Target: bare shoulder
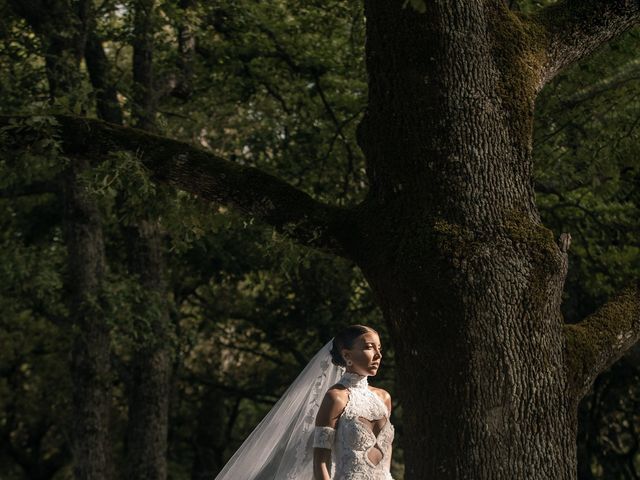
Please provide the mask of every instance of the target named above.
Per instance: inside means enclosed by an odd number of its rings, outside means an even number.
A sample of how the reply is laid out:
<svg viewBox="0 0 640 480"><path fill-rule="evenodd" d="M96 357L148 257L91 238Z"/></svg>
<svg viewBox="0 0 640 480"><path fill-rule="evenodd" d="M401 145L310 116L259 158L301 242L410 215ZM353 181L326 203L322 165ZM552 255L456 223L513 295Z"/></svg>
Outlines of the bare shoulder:
<svg viewBox="0 0 640 480"><path fill-rule="evenodd" d="M334 428L348 401L348 393L346 388L340 384L336 384L329 388L324 397L317 413L315 425L318 426L329 426Z"/></svg>
<svg viewBox="0 0 640 480"><path fill-rule="evenodd" d="M370 389L380 397L383 401L387 407L387 408L391 413L392 405L391 396L386 390L379 388L370 386Z"/></svg>

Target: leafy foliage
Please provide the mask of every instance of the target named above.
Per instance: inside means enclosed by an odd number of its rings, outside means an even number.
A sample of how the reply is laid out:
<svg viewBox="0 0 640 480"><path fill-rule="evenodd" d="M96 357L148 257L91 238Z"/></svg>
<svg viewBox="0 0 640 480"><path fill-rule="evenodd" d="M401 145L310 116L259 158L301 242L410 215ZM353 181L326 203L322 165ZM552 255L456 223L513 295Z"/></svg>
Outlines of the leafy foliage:
<svg viewBox="0 0 640 480"><path fill-rule="evenodd" d="M102 210L109 267L106 286L114 365L113 432L117 463L122 462L127 411L128 362L137 342L154 337L143 307L148 296L126 264L123 229L146 214L160 220L167 240L170 299L175 350L169 449L170 478L191 478L216 472L278 398L308 359L341 325L356 323L372 324L385 337L381 316L359 271L347 262L299 247L273 231L231 211L150 181L134 152L120 152L97 164L83 180ZM357 203L367 193L364 160L355 140L355 128L366 106L363 12L361 2L277 0L268 3L246 0L208 2L158 1L153 54L160 133L197 144L231 161L267 170L324 202L341 205ZM71 477L67 427L70 413L69 341L65 285L67 250L62 237L62 195L57 178L65 166L48 112L70 110L96 116L97 90L91 86L85 66L78 67L83 81L73 96L49 105L43 40L4 0L0 0L0 103L5 113L27 113L31 118L0 130L0 161L0 307L0 477L10 479ZM615 290L640 274L638 207L638 30L633 30L586 62L561 75L543 91L537 105L534 152L539 205L546 226L574 234L564 311L568 321L579 321ZM583 406L582 463L588 465L588 478L629 478L628 459L639 437L637 414L638 363L630 362L606 375L607 395L597 388ZM130 123L134 100L132 71L133 0L96 2L92 31L102 40L126 123ZM402 405L393 408L399 441L394 447L393 477L402 478ZM392 391L393 351L386 344L385 365L375 382ZM194 51L180 51L180 34L193 32ZM512 6L524 12L533 11L545 2L521 1ZM16 128L30 133L28 144L15 145ZM405 7L424 14L426 2L407 0Z"/></svg>

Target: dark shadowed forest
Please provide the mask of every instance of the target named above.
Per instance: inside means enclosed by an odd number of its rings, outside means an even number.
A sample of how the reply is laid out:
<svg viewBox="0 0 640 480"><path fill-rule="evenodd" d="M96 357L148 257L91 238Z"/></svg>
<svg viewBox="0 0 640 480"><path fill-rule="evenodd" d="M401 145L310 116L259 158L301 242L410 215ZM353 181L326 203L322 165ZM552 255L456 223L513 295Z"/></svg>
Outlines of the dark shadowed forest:
<svg viewBox="0 0 640 480"><path fill-rule="evenodd" d="M192 174L193 190L160 172L173 138L241 167L256 167L322 203L344 209L368 199L373 176L367 174L367 155L360 146L357 129L368 107L368 89L365 9L362 1L236 0L0 0L0 479L212 479L320 347L346 324L366 324L379 330L385 351L381 370L369 383L392 392L396 433L391 471L395 479L405 478L405 454L414 433L407 431L406 398L396 384L400 364L396 349L401 337L388 320L357 261L287 232L286 222L264 215L258 205L272 200L255 195L247 208L241 193L265 182L259 177L244 179L219 192ZM579 323L640 275L640 28L635 25L554 76L536 96L532 130L532 180L539 217L556 239L563 231L572 234L561 308L566 324ZM640 348L638 344L597 377L578 406L578 480L631 480L640 478ZM107 129L69 127L64 118L96 118L141 136L112 142ZM535 14L555 1L502 1L513 15ZM429 2L414 0L402 6L407 15L429 15ZM427 356L411 360L421 370ZM406 119L401 131L413 132L413 125ZM71 137L85 149L67 147ZM370 269L371 278L381 278L380 269ZM638 303L630 315L640 318Z"/></svg>

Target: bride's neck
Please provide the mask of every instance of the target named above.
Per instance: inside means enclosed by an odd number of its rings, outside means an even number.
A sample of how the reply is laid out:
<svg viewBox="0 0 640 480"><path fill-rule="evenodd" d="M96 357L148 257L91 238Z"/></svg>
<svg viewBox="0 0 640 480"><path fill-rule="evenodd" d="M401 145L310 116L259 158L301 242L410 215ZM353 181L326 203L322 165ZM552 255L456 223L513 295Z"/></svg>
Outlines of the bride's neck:
<svg viewBox="0 0 640 480"><path fill-rule="evenodd" d="M345 371L339 383L340 383L350 388L368 388L368 375L361 375L355 372Z"/></svg>

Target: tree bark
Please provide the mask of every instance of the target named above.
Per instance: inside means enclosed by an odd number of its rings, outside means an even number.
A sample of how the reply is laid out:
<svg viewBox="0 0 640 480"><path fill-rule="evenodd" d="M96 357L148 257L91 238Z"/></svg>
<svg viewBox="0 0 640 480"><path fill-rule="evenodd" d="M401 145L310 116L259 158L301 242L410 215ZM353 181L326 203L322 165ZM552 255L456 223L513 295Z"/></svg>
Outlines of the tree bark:
<svg viewBox="0 0 640 480"><path fill-rule="evenodd" d="M136 334L140 339L135 345L130 363L131 375L128 383L129 411L126 438L126 474L128 478L149 480L167 478L167 445L169 413L169 388L171 373L171 327L164 256L165 233L158 221L141 212L139 220L133 226L123 226L130 273L139 278L146 295L134 308L138 318L145 320L135 324ZM135 123L145 129L154 129L155 107L153 84L152 54L153 46L152 15L153 1L136 4L134 23L134 57L132 67L134 80L135 102L133 113ZM94 31L90 31L85 56L90 77L97 95L97 109L99 117L112 123L121 125L123 118L111 72L110 66L99 39ZM126 192L121 192L116 201L121 206L125 200Z"/></svg>
<svg viewBox="0 0 640 480"><path fill-rule="evenodd" d="M132 380L129 390L129 408L127 432L127 457L128 479L165 479L167 475L167 445L169 402L169 387L171 375L171 351L170 342L171 326L167 296L166 267L164 259L164 239L161 227L156 220L142 219L133 226L125 229L127 240L127 252L131 266L130 271L139 277L145 293L144 298L136 307L137 317L145 319L148 324L142 323L135 327L140 339L136 344L130 364Z"/></svg>
<svg viewBox="0 0 640 480"><path fill-rule="evenodd" d="M224 465L223 457L222 455L225 449L225 424L228 414L224 400L225 396L224 392L212 386L205 386L205 389L198 414L194 443L195 458L191 474L191 480L206 480L214 478Z"/></svg>
<svg viewBox="0 0 640 480"><path fill-rule="evenodd" d="M366 1L369 96L368 110L358 129L358 142L365 153L371 189L356 226L363 239L356 261L369 281L389 326L396 353L399 393L403 400L403 419L407 436L405 478L472 479L573 479L576 474L577 395L574 386L576 348L568 348L560 302L567 269L566 242L556 243L551 232L541 224L532 187L531 138L535 95L548 74L548 64L539 55L539 26L509 11L503 2L429 2L425 15L400 8L398 2ZM637 291L628 292L612 309L620 315L601 315L609 329L611 316L629 332L617 353L638 338ZM587 384L606 362L587 362ZM593 333L605 330L598 319L590 324ZM598 338L611 345L609 334Z"/></svg>
<svg viewBox="0 0 640 480"><path fill-rule="evenodd" d="M518 64L508 61L524 55L525 36L518 36L510 11L474 2L434 2L424 15L398 8L397 3L368 1L365 5L367 18L367 66L370 77L368 111L359 128L359 142L366 155L372 188L360 226L370 242L357 260L372 287L391 330L396 357L405 432L412 441L405 445L405 470L407 479L432 478L445 479L570 478L575 471L574 428L564 380L562 322L559 306L564 277L562 253L549 230L542 226L534 202L529 145L533 110L533 88L522 85L515 91ZM511 34L511 52L504 46L507 33Z"/></svg>
<svg viewBox="0 0 640 480"><path fill-rule="evenodd" d="M122 125L123 121L122 110L118 101L117 92L108 59L105 53L101 40L93 30L89 32L84 57L86 62L90 80L96 95L96 109L99 118L114 124Z"/></svg>
<svg viewBox="0 0 640 480"><path fill-rule="evenodd" d="M142 212L133 226L124 229L126 237L130 271L139 277L145 293L143 300L137 307L139 317L147 320L136 328L141 340L135 344L131 362L133 381L129 389L129 410L127 432L127 454L128 478L144 480L164 480L167 476L167 450L169 414L169 388L172 366L171 331L164 243L165 233L159 220L150 216L147 212ZM145 0L136 4L134 19L134 46L133 71L135 98L133 120L141 129L155 130L156 103L152 60L153 54L153 0Z"/></svg>
<svg viewBox="0 0 640 480"><path fill-rule="evenodd" d="M72 449L74 460L74 477L79 480L96 480L107 479L111 477L109 430L111 399L110 348L110 334L104 309L105 303L101 294L103 278L106 267L103 236L100 215L94 203L78 179L80 174L91 167L85 158L76 158L65 175L65 228L66 244L69 251L67 287L70 291L70 317L75 336L71 354L73 389Z"/></svg>
<svg viewBox="0 0 640 480"><path fill-rule="evenodd" d="M156 99L154 90L153 57L153 13L155 0L139 0L135 3L134 12L133 53L133 65L134 93L133 114L136 126L141 129L151 131L155 130Z"/></svg>
<svg viewBox="0 0 640 480"><path fill-rule="evenodd" d="M567 375L572 396L579 401L587 393L597 375L609 367L627 351L638 342L640 326L640 285L636 282L617 294L598 310L578 324L568 324L564 325L567 352Z"/></svg>
<svg viewBox="0 0 640 480"><path fill-rule="evenodd" d="M194 8L196 5L196 0L180 0L180 8L182 11L183 20L178 27L178 50L180 55L177 62L179 73L174 88L171 89L171 95L185 100L191 97L193 91L194 61L196 46L196 25Z"/></svg>
<svg viewBox="0 0 640 480"><path fill-rule="evenodd" d="M110 345L110 333L105 309L106 303L102 292L106 265L101 215L94 200L89 195L79 177L92 167L85 156L80 155L74 157L63 175L64 232L68 254L65 287L69 293L69 328L74 339L71 354L71 374L73 383L71 445L74 477L79 480L101 480L110 478L112 473L109 428L111 400ZM52 101L66 95L71 106L76 100L73 96L81 77L79 66L86 40L86 28L91 14L89 1L76 2L71 9L65 2L54 1L44 4L38 0L11 1L11 6L18 15L25 19L39 37L44 49L46 72ZM72 29L67 22L72 17L77 28Z"/></svg>
<svg viewBox="0 0 640 480"><path fill-rule="evenodd" d="M540 26L543 34L539 39L543 47L544 59L540 87L552 79L559 71L589 55L599 47L636 24L640 19L640 3L633 0L615 0L611 1L593 0L569 0L550 5L530 17L532 24Z"/></svg>

